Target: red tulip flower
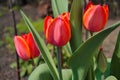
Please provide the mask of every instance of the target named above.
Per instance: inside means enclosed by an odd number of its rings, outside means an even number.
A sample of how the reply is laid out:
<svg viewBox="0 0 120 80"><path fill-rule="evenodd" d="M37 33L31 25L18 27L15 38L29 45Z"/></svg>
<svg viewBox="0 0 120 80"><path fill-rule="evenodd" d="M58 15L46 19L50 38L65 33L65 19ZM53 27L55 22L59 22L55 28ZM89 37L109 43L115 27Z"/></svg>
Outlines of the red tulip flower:
<svg viewBox="0 0 120 80"><path fill-rule="evenodd" d="M108 13L109 15L108 6L106 5L103 6L99 5L93 5L92 2L89 2L85 9L83 19L83 23L85 28L91 32L97 32L103 29L104 28L106 23L108 19Z"/></svg>
<svg viewBox="0 0 120 80"><path fill-rule="evenodd" d="M44 31L46 38L47 41L51 44L58 46L63 46L64 45L70 40L71 36L71 31L70 27L69 18L70 14L68 13L63 13L63 14L58 16L57 18L53 19L52 17L48 16L46 16L44 23Z"/></svg>
<svg viewBox="0 0 120 80"><path fill-rule="evenodd" d="M14 38L14 42L16 50L19 56L24 60L26 60L34 58L39 56L39 51L35 43L31 33L27 33L29 34L25 34L21 36L15 36Z"/></svg>

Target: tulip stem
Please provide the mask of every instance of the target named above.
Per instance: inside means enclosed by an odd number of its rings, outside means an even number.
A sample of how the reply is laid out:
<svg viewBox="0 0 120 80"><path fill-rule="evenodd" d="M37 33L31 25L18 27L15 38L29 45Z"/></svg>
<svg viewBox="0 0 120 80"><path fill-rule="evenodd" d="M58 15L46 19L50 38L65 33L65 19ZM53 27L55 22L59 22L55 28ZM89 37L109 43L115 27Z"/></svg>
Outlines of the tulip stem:
<svg viewBox="0 0 120 80"><path fill-rule="evenodd" d="M87 40L89 36L89 33L86 29L85 36L86 41Z"/></svg>
<svg viewBox="0 0 120 80"><path fill-rule="evenodd" d="M101 75L101 80L104 80L104 74Z"/></svg>
<svg viewBox="0 0 120 80"><path fill-rule="evenodd" d="M91 38L93 36L93 32L90 32Z"/></svg>
<svg viewBox="0 0 120 80"><path fill-rule="evenodd" d="M31 59L31 61L33 68L33 70L36 66L34 62L34 59Z"/></svg>
<svg viewBox="0 0 120 80"><path fill-rule="evenodd" d="M60 80L63 80L62 75L62 66L61 68L62 63L61 65L62 62L61 57L62 57L61 53L62 55L61 51L61 47L57 47L57 55L58 65L58 69Z"/></svg>
<svg viewBox="0 0 120 80"><path fill-rule="evenodd" d="M16 21L15 18L15 13L12 6L12 0L9 0L9 8L11 12L13 24L14 30L14 35L18 35L17 34ZM17 72L18 80L21 80L20 73L20 69L19 56L18 57L16 50L15 53L16 51L16 56L17 68Z"/></svg>

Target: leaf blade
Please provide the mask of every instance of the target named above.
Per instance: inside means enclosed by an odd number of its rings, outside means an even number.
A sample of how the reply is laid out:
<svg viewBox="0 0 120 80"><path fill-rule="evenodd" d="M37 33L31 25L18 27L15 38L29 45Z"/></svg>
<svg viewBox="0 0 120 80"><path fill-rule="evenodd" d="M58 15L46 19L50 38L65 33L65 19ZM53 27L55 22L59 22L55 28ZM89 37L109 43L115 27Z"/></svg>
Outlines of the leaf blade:
<svg viewBox="0 0 120 80"><path fill-rule="evenodd" d="M120 78L120 31L117 39L117 42L115 48L112 58L110 70L110 74L114 76L119 80Z"/></svg>
<svg viewBox="0 0 120 80"><path fill-rule="evenodd" d="M68 63L71 68L72 68L73 74L73 80L84 80L84 79L86 75L86 73L89 67L90 63L90 62L95 54L95 52L96 52L103 41L110 33L111 32L115 29L120 25L120 22L117 23L113 25L111 25L113 26L97 34L89 39L78 48L73 54L70 59ZM78 64L74 63L76 62L80 64ZM93 45L94 42L94 46L90 46ZM80 75L82 76L79 76Z"/></svg>
<svg viewBox="0 0 120 80"><path fill-rule="evenodd" d="M20 11L22 16L25 21L27 25L27 26L32 33L33 36L39 49L40 50L43 57L45 61L49 67L51 73L54 79L55 80L59 80L59 77L58 72L54 63L54 60L53 62L51 55L50 57L50 53L45 44L43 40L36 31L31 23L24 13L21 11Z"/></svg>
<svg viewBox="0 0 120 80"><path fill-rule="evenodd" d="M63 13L64 12L68 12L68 0L51 0L52 6L54 17L56 17L58 15Z"/></svg>
<svg viewBox="0 0 120 80"><path fill-rule="evenodd" d="M82 40L82 16L83 2L85 1L81 0L73 0L72 7L71 8L70 15L71 29L71 38L70 43L72 51L73 52L77 49L80 44L81 46Z"/></svg>

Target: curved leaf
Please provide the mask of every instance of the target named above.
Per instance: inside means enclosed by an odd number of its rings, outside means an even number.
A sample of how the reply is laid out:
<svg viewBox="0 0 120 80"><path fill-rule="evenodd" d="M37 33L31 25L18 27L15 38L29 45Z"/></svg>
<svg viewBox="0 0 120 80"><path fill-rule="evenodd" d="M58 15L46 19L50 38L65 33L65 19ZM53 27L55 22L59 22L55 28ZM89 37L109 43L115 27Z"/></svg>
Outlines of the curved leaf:
<svg viewBox="0 0 120 80"><path fill-rule="evenodd" d="M71 69L64 69L62 70L63 80L72 80L72 73Z"/></svg>
<svg viewBox="0 0 120 80"><path fill-rule="evenodd" d="M53 80L53 79L50 73L48 66L45 64L41 64L30 74L32 75L30 75L28 80Z"/></svg>
<svg viewBox="0 0 120 80"><path fill-rule="evenodd" d="M70 43L72 51L73 53L79 46L80 44L81 46L82 40L82 14L83 4L84 0L73 0L71 9L70 14L71 29L71 38Z"/></svg>
<svg viewBox="0 0 120 80"><path fill-rule="evenodd" d="M73 54L70 59L68 63L70 64L68 65L72 68L73 76L73 80L84 80L86 75L86 71L87 72L90 65L90 63L97 50L98 50L100 46L103 41L110 33L111 32L115 29L120 25L120 22L117 23L113 25L109 28L105 30L100 32L89 39L78 48Z"/></svg>
<svg viewBox="0 0 120 80"><path fill-rule="evenodd" d="M49 67L50 71L50 72L52 75L54 79L55 80L59 80L59 77L57 69L51 56L50 53L43 40L39 35L37 31L36 31L31 23L24 13L21 11L20 11L22 16L24 20L27 25L27 26L32 33L32 34L37 45L42 55L42 56Z"/></svg>
<svg viewBox="0 0 120 80"><path fill-rule="evenodd" d="M120 80L120 31L119 33L116 45L112 59L111 64L110 70L110 74L114 76L119 80Z"/></svg>
<svg viewBox="0 0 120 80"><path fill-rule="evenodd" d="M60 14L64 12L68 12L68 0L51 0L52 6L54 17L55 17Z"/></svg>

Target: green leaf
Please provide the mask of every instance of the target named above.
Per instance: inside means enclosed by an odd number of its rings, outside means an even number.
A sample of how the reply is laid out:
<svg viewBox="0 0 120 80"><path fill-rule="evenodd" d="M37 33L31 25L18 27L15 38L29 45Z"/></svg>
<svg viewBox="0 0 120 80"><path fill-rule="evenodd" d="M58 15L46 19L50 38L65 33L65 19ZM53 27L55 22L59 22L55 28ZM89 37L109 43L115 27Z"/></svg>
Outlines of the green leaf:
<svg viewBox="0 0 120 80"><path fill-rule="evenodd" d="M83 4L84 0L73 0L72 7L71 8L70 15L71 29L71 38L70 43L72 51L73 53L78 47L79 46L80 46L82 42L82 10L83 12L82 8L83 10Z"/></svg>
<svg viewBox="0 0 120 80"><path fill-rule="evenodd" d="M40 57L36 57L38 58L33 59L33 61L36 67L39 63L40 59Z"/></svg>
<svg viewBox="0 0 120 80"><path fill-rule="evenodd" d="M68 0L51 0L52 6L54 17L55 17L64 12L68 12Z"/></svg>
<svg viewBox="0 0 120 80"><path fill-rule="evenodd" d="M118 80L120 80L120 31L119 33L116 45L113 55L111 63L110 74L115 76Z"/></svg>
<svg viewBox="0 0 120 80"><path fill-rule="evenodd" d="M85 79L86 80L95 80L95 75L94 71L93 67L94 69L93 65L91 65L88 70L87 75ZM93 63L93 62L92 61L92 63Z"/></svg>
<svg viewBox="0 0 120 80"><path fill-rule="evenodd" d="M26 68L29 75L31 73L33 69L33 65L31 64L29 64Z"/></svg>
<svg viewBox="0 0 120 80"><path fill-rule="evenodd" d="M43 30L43 24L44 20L43 19L39 19L35 21L34 21L30 19L32 23L33 24L35 29L39 32L42 32ZM18 22L17 27L18 33L24 33L29 32L28 28L24 26L26 26L26 24L24 24L24 20L22 18L19 23ZM13 31L12 30L12 32L13 32Z"/></svg>
<svg viewBox="0 0 120 80"><path fill-rule="evenodd" d="M0 46L1 48L4 44L4 41L0 41Z"/></svg>
<svg viewBox="0 0 120 80"><path fill-rule="evenodd" d="M68 52L71 56L72 53L72 50L71 49L69 41L64 47Z"/></svg>
<svg viewBox="0 0 120 80"><path fill-rule="evenodd" d="M16 68L17 66L17 64L18 63L14 62L10 64L11 69L12 68Z"/></svg>
<svg viewBox="0 0 120 80"><path fill-rule="evenodd" d="M50 71L50 72L52 75L54 79L55 80L59 80L59 77L57 69L52 58L48 49L45 44L45 43L41 37L39 35L37 31L36 31L31 23L24 13L21 11L20 11L22 16L24 20L27 25L27 26L32 33L32 34L37 45L42 55L42 56L49 67Z"/></svg>
<svg viewBox="0 0 120 80"><path fill-rule="evenodd" d="M110 76L105 79L106 80L119 80L117 78L113 76Z"/></svg>
<svg viewBox="0 0 120 80"><path fill-rule="evenodd" d="M24 67L21 67L20 77L21 75L21 77L25 76L25 75L27 71L26 67L22 66Z"/></svg>
<svg viewBox="0 0 120 80"><path fill-rule="evenodd" d="M99 70L103 73L106 71L107 67L107 59L103 52L103 50L100 50L97 58L97 66Z"/></svg>
<svg viewBox="0 0 120 80"><path fill-rule="evenodd" d="M45 64L41 64L30 74L32 75L30 75L28 80L53 80L53 79L50 73L48 66ZM63 80L72 80L72 71L69 69L63 69L62 72L63 76Z"/></svg>
<svg viewBox="0 0 120 80"><path fill-rule="evenodd" d="M50 73L48 66L45 64L41 64L36 68L35 69L31 74L28 79L29 80L53 80L53 79Z"/></svg>
<svg viewBox="0 0 120 80"><path fill-rule="evenodd" d="M120 25L120 22L117 23L113 25L109 28L105 30L100 32L89 39L80 46L73 54L70 59L68 63L71 68L72 68L73 76L73 80L84 80L86 75L86 71L87 72L89 67L91 63L90 63L92 59L96 52L99 48L104 39L115 29Z"/></svg>
<svg viewBox="0 0 120 80"><path fill-rule="evenodd" d="M64 69L62 70L63 80L72 80L72 73L71 69Z"/></svg>

